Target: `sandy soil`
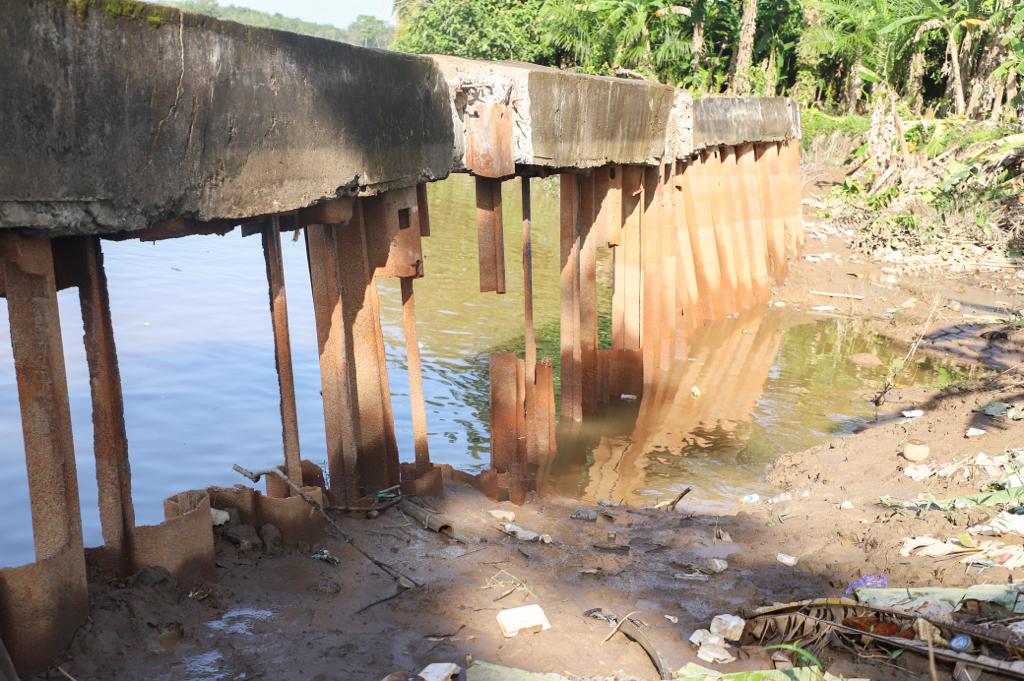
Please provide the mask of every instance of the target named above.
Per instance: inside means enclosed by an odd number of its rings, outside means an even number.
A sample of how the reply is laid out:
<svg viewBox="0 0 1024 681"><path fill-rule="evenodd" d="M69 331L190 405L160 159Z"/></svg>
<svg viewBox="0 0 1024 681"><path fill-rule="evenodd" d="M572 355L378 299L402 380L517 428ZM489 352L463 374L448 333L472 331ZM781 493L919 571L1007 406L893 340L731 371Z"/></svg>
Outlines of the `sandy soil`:
<svg viewBox="0 0 1024 681"><path fill-rule="evenodd" d="M805 256L794 262L786 283L772 297L795 310L834 305L828 313L855 317L882 333L907 342L925 334L921 352L944 353L994 368L986 378L941 389L895 387L880 407L878 420L857 434L779 459L768 481L795 497L786 503L737 506L733 515L691 515L683 501L676 511L618 507L593 522L569 519L576 501L533 498L524 508L492 503L471 488L449 482L446 499L425 501L476 542L466 546L424 529L393 509L375 519L341 518L360 546L411 576L422 585L373 606L396 592L395 582L341 541L329 538L323 545L342 560L339 567L311 559L309 549L270 556L260 551L242 552L224 539L217 539L217 576L206 588L183 594L166 574L152 568L129 580L94 584L91 622L78 634L61 667L76 679L378 679L395 670L416 670L433 661L463 662L466 656L528 669L584 677L657 678L641 647L619 635L602 644L610 626L581 613L597 606L621 615L636 611L649 626L649 637L674 669L698 658L686 638L720 612L742 614L761 605L839 594L859 575L886 574L892 586L1004 583L1013 577L1005 568L968 572L959 563L898 554L903 538L916 535L955 536L981 517L978 511L898 513L877 503L882 494L909 499L924 491L939 498L976 491L984 478L911 481L900 453L904 441L916 437L931 446L930 463L944 463L1024 445L1024 421L994 420L974 410L994 399L1021 399L1021 333L993 334L1002 309L1024 304L1024 281L1011 272L956 275L941 271L914 273L852 256L843 237L809 217ZM833 673L877 679L929 679L925 663L906 654L895 667L830 651L824 660ZM540 603L553 626L549 631L503 639L494 618L501 608ZM486 509L513 509L521 526L552 535L552 544L524 543L502 534ZM678 580L672 575L714 557L728 560L729 569L703 583ZM769 668L765 655L722 666L723 670ZM592 545L605 541L628 545L628 553L599 551ZM775 558L779 552L797 556L799 564L788 568ZM926 414L909 422L899 412L919 408ZM978 439L964 438L969 426L988 431ZM811 291L849 294L863 299L828 297ZM716 538L716 530L729 533L731 543ZM56 670L38 678L64 678Z"/></svg>

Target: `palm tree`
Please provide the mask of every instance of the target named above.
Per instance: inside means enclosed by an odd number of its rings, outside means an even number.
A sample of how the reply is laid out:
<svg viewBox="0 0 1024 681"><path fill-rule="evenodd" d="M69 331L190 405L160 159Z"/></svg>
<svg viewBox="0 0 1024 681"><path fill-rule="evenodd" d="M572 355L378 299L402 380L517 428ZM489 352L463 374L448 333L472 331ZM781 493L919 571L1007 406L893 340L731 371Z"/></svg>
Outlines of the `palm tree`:
<svg viewBox="0 0 1024 681"><path fill-rule="evenodd" d="M579 4L573 0L547 0L540 16L541 27L555 46L572 56L576 64L589 71L630 70L665 81L673 81L688 59L690 50L682 31L682 21L692 13L689 8L675 4L670 0L593 0Z"/></svg>
<svg viewBox="0 0 1024 681"><path fill-rule="evenodd" d="M757 0L743 0L743 7L739 39L733 53L729 68L730 91L738 95L746 95L749 91L749 74L751 66L756 28L757 6Z"/></svg>

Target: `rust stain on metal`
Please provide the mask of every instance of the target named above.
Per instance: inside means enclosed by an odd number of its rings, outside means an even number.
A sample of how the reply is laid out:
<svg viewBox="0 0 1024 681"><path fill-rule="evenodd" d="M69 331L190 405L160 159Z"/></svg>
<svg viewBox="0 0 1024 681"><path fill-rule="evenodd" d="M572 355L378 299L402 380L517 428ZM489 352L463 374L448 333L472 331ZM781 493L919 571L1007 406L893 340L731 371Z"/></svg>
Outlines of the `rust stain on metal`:
<svg viewBox="0 0 1024 681"><path fill-rule="evenodd" d="M425 472L431 468L427 431L426 413L424 400L421 362L416 325L413 284L413 278L401 278L401 289L410 395L416 467L418 471Z"/></svg>
<svg viewBox="0 0 1024 681"><path fill-rule="evenodd" d="M495 292L502 294L506 292L501 187L501 181L479 177L475 178L479 271L481 292Z"/></svg>
<svg viewBox="0 0 1024 681"><path fill-rule="evenodd" d="M294 480L300 480L302 475L294 380L288 323L286 294L281 249L279 221L275 218L271 224L264 226L262 233L262 242L268 286L269 300L275 351L275 360L278 382L285 469L286 474Z"/></svg>
<svg viewBox="0 0 1024 681"><path fill-rule="evenodd" d="M346 302L339 294L338 250L335 245L336 227L328 225L309 225L305 230L307 257L310 276L318 343L322 394L327 447L327 461L332 491L343 504L352 504L360 496L357 446L350 384L353 379L350 364L346 359L351 342L343 330L343 318L347 315Z"/></svg>

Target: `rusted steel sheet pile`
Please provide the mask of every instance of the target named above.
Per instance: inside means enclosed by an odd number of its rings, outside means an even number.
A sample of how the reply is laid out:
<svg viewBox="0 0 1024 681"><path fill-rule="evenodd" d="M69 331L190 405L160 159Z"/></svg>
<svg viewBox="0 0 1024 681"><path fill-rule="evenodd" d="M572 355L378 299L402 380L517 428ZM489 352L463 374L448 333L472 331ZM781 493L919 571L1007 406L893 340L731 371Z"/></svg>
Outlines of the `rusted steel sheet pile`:
<svg viewBox="0 0 1024 681"><path fill-rule="evenodd" d="M653 391L660 373L687 356L687 331L765 300L771 278L785 276L786 258L800 243L798 113L786 99L701 99L656 83L574 75L535 66L396 54L230 23L150 5L125 5L113 16L102 5L37 1L0 3L0 118L8 135L0 150L0 292L7 300L24 435L36 562L0 571L0 637L21 674L49 666L88 615L87 563L109 574L128 574L148 565L164 566L188 587L213 575L211 508L236 508L244 523L277 525L287 543L310 542L324 532L324 520L281 481L270 477L265 493L246 487L185 491L166 500L164 524L137 527L132 506L130 458L102 250L102 239L162 239L241 230L262 239L280 394L283 472L319 503L350 508L366 495L399 484L409 493L442 494L442 474L469 477L430 463L415 316L414 280L425 275L421 241L430 234L426 186L456 171L475 174L481 293L506 292L500 183L518 178L522 199L526 358L496 353L491 363L492 469L471 480L489 494L521 501L533 486L531 471L555 453L556 419L553 358L538 357L533 331L530 178L559 173L561 197L561 427L570 427L612 400ZM305 238L320 357L326 455L330 484L300 452L280 238L296 230ZM57 296L65 288L78 288L90 378L103 547L84 549ZM376 285L381 276L401 280L415 448L403 465L397 446ZM598 250L613 250L612 349L598 348L596 270Z"/></svg>

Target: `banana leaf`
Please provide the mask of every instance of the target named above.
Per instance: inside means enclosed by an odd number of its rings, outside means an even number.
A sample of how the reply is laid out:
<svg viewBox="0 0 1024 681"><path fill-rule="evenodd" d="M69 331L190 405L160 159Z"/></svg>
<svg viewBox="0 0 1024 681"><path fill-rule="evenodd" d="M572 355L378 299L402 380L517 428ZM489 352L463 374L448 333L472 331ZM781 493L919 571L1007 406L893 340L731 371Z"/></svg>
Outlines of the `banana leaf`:
<svg viewBox="0 0 1024 681"><path fill-rule="evenodd" d="M715 670L705 668L693 663L690 663L676 672L675 681L821 681L826 678L818 667L809 667L774 670L723 673Z"/></svg>
<svg viewBox="0 0 1024 681"><path fill-rule="evenodd" d="M1003 504L1024 505L1024 487L1015 487L1007 489L955 497L946 500L924 499L904 501L894 499L887 495L880 499L881 504L889 508L895 508L918 511L933 510L949 511L958 508L969 508L973 506L989 506Z"/></svg>
<svg viewBox="0 0 1024 681"><path fill-rule="evenodd" d="M929 656L929 644L921 635L931 637L934 658L955 664L962 663L968 666L1003 674L1013 679L1024 679L1024 641L1002 626L985 627L939 620L904 613L891 609L866 606L846 598L825 598L757 609L748 620L741 643L746 646L764 646L776 644L796 644L813 652L827 645L852 646L870 644L906 651L925 656ZM971 637L973 649L983 649L984 653L954 651L943 644L961 633ZM869 620L879 623L878 631L896 629L899 635L890 635L851 624Z"/></svg>

